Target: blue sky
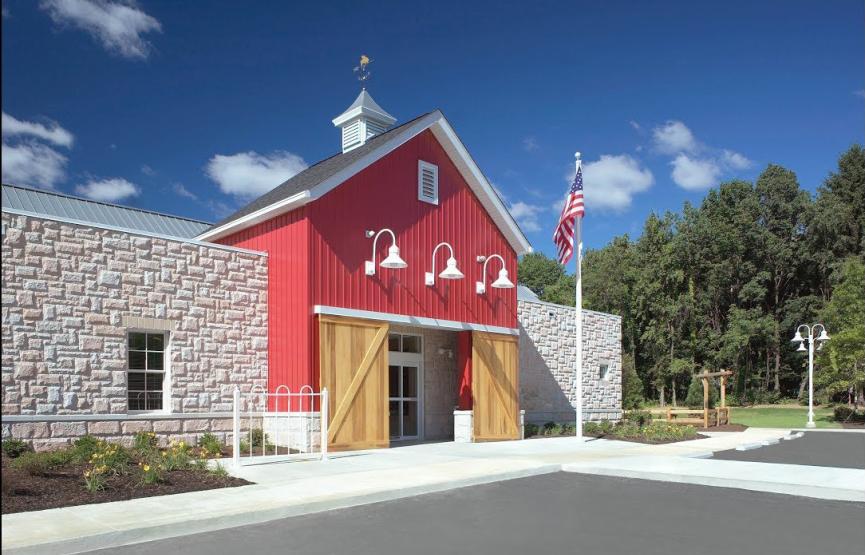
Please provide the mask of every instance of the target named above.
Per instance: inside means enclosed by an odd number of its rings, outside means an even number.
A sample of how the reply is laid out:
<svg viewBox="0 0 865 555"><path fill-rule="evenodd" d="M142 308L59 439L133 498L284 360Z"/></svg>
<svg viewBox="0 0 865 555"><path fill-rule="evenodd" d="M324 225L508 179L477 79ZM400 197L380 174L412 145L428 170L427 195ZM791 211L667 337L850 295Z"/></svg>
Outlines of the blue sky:
<svg viewBox="0 0 865 555"><path fill-rule="evenodd" d="M438 107L443 110L487 176L501 192L537 250L554 253L551 236L576 150L583 151L587 210L584 229L586 246L599 247L622 232L637 235L648 212L680 209L685 200L698 204L709 187L734 176L751 180L771 161L795 170L803 186L814 192L847 147L864 139L863 6L861 0L726 2L552 2L428 3L419 7L406 2L272 3L77 0L3 1L2 49L3 179L212 221L221 218L255 194L339 149L339 134L330 121L352 102L359 88L352 71L361 52L373 58L369 92L401 122Z"/></svg>

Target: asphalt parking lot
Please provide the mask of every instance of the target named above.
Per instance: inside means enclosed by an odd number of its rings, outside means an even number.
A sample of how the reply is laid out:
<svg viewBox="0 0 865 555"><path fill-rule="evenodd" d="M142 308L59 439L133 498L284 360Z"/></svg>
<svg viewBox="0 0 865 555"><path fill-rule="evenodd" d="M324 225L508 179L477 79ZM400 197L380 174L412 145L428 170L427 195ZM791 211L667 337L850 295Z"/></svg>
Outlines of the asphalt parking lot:
<svg viewBox="0 0 865 555"><path fill-rule="evenodd" d="M749 553L772 554L856 553L865 545L865 504L829 501L722 488L564 473L555 473L346 509L102 551L98 553L149 554L182 553L186 554L291 553L308 555L353 553L364 554L492 554L627 553L672 555Z"/></svg>
<svg viewBox="0 0 865 555"><path fill-rule="evenodd" d="M786 464L865 469L865 433L839 432L821 432L806 432L803 438L787 441L782 441L778 444L745 451L732 450L715 453L714 458L724 460L731 460Z"/></svg>

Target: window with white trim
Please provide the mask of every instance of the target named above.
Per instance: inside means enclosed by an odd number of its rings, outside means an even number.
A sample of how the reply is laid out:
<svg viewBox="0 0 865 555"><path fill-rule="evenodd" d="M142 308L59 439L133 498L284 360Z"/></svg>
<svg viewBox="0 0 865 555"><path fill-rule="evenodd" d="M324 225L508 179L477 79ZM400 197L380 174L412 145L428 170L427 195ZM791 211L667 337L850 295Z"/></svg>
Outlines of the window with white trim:
<svg viewBox="0 0 865 555"><path fill-rule="evenodd" d="M164 332L149 332L131 331L127 333L128 345L128 388L128 411L158 411L163 410L163 400L165 391L166 361L168 334Z"/></svg>
<svg viewBox="0 0 865 555"><path fill-rule="evenodd" d="M418 161L418 200L437 205L439 201L438 168L436 165L420 160Z"/></svg>

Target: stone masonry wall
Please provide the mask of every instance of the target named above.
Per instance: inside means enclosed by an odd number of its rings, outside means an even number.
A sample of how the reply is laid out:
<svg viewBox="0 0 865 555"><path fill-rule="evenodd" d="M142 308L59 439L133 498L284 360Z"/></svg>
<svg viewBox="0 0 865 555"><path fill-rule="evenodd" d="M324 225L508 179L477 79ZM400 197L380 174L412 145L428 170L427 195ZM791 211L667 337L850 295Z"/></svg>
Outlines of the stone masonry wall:
<svg viewBox="0 0 865 555"><path fill-rule="evenodd" d="M215 427L225 431L230 423L218 418L231 412L233 385L248 389L254 385L267 386L267 259L264 255L3 212L2 251L2 336L3 434L37 440L64 440L88 433L113 437L145 430L169 434L200 433ZM168 378L170 382L170 404L165 412L179 415L177 420L136 415L137 419L70 422L71 415L127 415L127 329L144 325L169 331ZM198 418L181 419L182 414L198 414ZM21 422L43 416L45 422Z"/></svg>
<svg viewBox="0 0 865 555"><path fill-rule="evenodd" d="M520 300L518 304L518 318L520 326L520 407L526 411L526 422L541 424L550 421L573 421L575 413L572 390L576 352L575 308L546 303ZM621 317L613 315L583 310L583 397L584 417L586 421L603 419L616 420L621 417ZM607 379L601 379L599 375L601 363L609 364Z"/></svg>

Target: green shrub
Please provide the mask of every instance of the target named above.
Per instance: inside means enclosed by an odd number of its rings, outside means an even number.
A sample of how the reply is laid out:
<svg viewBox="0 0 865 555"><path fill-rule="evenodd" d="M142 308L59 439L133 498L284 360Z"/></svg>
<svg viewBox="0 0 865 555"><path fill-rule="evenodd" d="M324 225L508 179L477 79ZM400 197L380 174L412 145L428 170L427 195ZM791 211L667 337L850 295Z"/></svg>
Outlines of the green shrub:
<svg viewBox="0 0 865 555"><path fill-rule="evenodd" d="M539 427L535 424L528 423L530 424L525 424L524 433L525 437L532 437L538 435Z"/></svg>
<svg viewBox="0 0 865 555"><path fill-rule="evenodd" d="M569 436L570 435L575 435L575 423L563 423L561 426L561 435Z"/></svg>
<svg viewBox="0 0 865 555"><path fill-rule="evenodd" d="M107 482L107 467L101 465L99 466L91 467L84 471L83 476L86 490L91 493L94 493L104 489Z"/></svg>
<svg viewBox="0 0 865 555"><path fill-rule="evenodd" d="M644 401L643 393L644 387L642 381L636 370L633 354L624 353L622 359L622 407L627 410L640 408Z"/></svg>
<svg viewBox="0 0 865 555"><path fill-rule="evenodd" d="M686 398L685 403L689 408L703 408L703 390L702 379L694 375L691 379ZM708 404L709 408L714 408L717 401L718 394L716 386L709 379L709 389Z"/></svg>
<svg viewBox="0 0 865 555"><path fill-rule="evenodd" d="M164 473L166 469L159 456L151 454L149 458L146 460L139 462L139 468L141 472L141 483L147 485L152 485L164 481Z"/></svg>
<svg viewBox="0 0 865 555"><path fill-rule="evenodd" d="M131 456L128 450L119 444L109 443L102 440L97 440L98 444L96 449L88 460L93 467L105 467L105 472L112 474L124 474L128 471L128 467L131 460Z"/></svg>
<svg viewBox="0 0 865 555"><path fill-rule="evenodd" d="M599 424L596 422L585 422L583 426L583 431L584 435L592 435L590 436L598 435L601 433Z"/></svg>
<svg viewBox="0 0 865 555"><path fill-rule="evenodd" d="M183 441L172 441L168 448L161 453L162 465L166 471L179 470L190 468L191 463L191 448Z"/></svg>
<svg viewBox="0 0 865 555"><path fill-rule="evenodd" d="M834 408L833 414L834 420L840 422L865 422L865 412L858 411L851 407L844 405L840 405Z"/></svg>
<svg viewBox="0 0 865 555"><path fill-rule="evenodd" d="M219 463L216 463L213 468L209 469L210 474L216 477L225 478L229 477L229 474L225 467Z"/></svg>
<svg viewBox="0 0 865 555"><path fill-rule="evenodd" d="M158 445L158 440L155 434L151 432L139 432L134 435L133 442L133 449L140 453L145 454L156 450Z"/></svg>
<svg viewBox="0 0 865 555"><path fill-rule="evenodd" d="M22 454L11 462L11 467L25 472L32 476L43 476L49 473L51 470L68 462L68 455L64 451L57 452L35 452L29 451Z"/></svg>
<svg viewBox="0 0 865 555"><path fill-rule="evenodd" d="M653 418L651 412L642 410L633 410L625 413L624 417L624 421L636 424L638 426L644 426L651 423Z"/></svg>
<svg viewBox="0 0 865 555"><path fill-rule="evenodd" d="M211 454L216 454L221 453L223 445L215 435L209 432L207 432L200 437L198 441L198 446Z"/></svg>
<svg viewBox="0 0 865 555"><path fill-rule="evenodd" d="M83 463L89 461L93 454L99 449L101 440L91 435L86 435L74 441L72 450L73 460L77 463Z"/></svg>
<svg viewBox="0 0 865 555"><path fill-rule="evenodd" d="M30 447L28 443L19 439L10 438L2 441L2 451L9 457L14 459L27 452L30 451Z"/></svg>
<svg viewBox="0 0 865 555"><path fill-rule="evenodd" d="M605 435L610 434L614 431L614 426L615 428L615 424L605 419L600 421L598 425L600 433Z"/></svg>

